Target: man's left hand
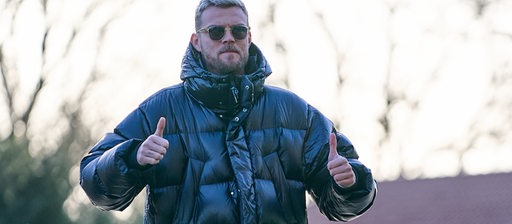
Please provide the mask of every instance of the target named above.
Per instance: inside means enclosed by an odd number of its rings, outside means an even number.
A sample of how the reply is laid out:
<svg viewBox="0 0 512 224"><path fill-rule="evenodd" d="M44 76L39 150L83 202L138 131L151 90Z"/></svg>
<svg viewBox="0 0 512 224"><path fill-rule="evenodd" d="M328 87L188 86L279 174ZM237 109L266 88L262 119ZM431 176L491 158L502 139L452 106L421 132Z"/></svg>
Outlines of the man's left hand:
<svg viewBox="0 0 512 224"><path fill-rule="evenodd" d="M350 187L354 185L356 181L355 177L355 173L353 171L351 166L346 158L338 154L336 149L337 147L336 135L332 132L329 137L329 141L330 151L329 153L327 167L329 171L331 176L333 177L335 182L342 188L346 188Z"/></svg>

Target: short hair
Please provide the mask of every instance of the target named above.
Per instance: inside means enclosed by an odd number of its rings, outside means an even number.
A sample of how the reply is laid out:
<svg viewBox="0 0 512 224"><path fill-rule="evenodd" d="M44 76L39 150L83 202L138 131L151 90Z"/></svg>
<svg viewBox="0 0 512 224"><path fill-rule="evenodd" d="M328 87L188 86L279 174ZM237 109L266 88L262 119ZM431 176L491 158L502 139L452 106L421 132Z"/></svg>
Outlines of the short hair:
<svg viewBox="0 0 512 224"><path fill-rule="evenodd" d="M217 7L225 8L234 7L239 7L247 17L247 24L248 22L248 12L244 4L241 0L200 0L200 1L196 9L195 16L195 29L198 30L202 28L201 25L201 18L202 14L207 8L212 6Z"/></svg>

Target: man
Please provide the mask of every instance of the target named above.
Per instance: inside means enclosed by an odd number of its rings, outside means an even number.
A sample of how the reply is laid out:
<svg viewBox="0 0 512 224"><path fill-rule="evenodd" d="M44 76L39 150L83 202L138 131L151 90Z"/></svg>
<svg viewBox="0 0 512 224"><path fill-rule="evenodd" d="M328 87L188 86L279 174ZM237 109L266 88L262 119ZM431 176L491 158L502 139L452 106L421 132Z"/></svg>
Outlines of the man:
<svg viewBox="0 0 512 224"><path fill-rule="evenodd" d="M251 41L247 10L240 0L201 0L196 11L196 33L191 34L190 43L182 63L181 83L161 90L144 101L115 128L113 133L107 133L81 161L81 185L93 203L104 210L124 210L145 186L147 194L144 223L307 223L305 191L309 192L323 214L332 220L348 221L357 217L370 208L376 195L376 186L370 170L357 160L358 156L352 145L346 137L336 131L331 122L317 110L291 92L264 84L264 79L270 75L271 70L261 51Z"/></svg>

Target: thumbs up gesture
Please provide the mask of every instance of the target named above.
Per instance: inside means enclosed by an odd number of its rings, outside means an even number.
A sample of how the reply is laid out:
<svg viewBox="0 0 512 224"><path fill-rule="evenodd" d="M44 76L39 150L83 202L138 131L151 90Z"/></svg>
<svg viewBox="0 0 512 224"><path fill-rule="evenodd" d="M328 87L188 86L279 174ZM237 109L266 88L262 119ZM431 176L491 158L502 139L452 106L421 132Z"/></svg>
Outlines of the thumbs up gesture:
<svg viewBox="0 0 512 224"><path fill-rule="evenodd" d="M161 117L158 122L156 130L154 134L149 136L141 145L137 152L137 162L141 165L148 165L146 164L154 165L159 163L166 153L169 146L169 142L163 137L163 133L165 128L166 123L166 119L163 117Z"/></svg>
<svg viewBox="0 0 512 224"><path fill-rule="evenodd" d="M332 176L335 182L341 187L345 188L353 186L356 182L354 173L351 166L346 158L338 154L336 149L337 147L336 135L332 132L329 137L329 141L330 151L329 153L327 167L331 176Z"/></svg>

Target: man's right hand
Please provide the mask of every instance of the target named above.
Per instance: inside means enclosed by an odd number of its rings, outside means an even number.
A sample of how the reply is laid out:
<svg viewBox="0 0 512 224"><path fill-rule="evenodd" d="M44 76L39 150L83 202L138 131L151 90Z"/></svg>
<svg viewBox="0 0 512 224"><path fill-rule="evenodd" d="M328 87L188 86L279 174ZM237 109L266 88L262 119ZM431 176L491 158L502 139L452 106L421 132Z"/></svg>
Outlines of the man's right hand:
<svg viewBox="0 0 512 224"><path fill-rule="evenodd" d="M158 122L157 127L155 133L147 138L141 145L137 152L137 162L142 166L150 164L151 165L155 165L159 163L166 153L169 146L169 142L163 137L163 133L165 128L166 123L166 119L163 117L161 117Z"/></svg>

